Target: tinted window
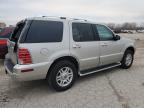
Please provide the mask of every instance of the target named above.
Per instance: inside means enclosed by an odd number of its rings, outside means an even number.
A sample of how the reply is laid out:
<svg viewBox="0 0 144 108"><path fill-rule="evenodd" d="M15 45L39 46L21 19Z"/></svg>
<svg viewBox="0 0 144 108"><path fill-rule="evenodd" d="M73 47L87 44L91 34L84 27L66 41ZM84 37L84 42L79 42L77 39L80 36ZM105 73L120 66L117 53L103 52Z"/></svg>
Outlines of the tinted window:
<svg viewBox="0 0 144 108"><path fill-rule="evenodd" d="M113 35L112 31L111 31L106 27L102 25L96 25L99 36L101 41L113 40Z"/></svg>
<svg viewBox="0 0 144 108"><path fill-rule="evenodd" d="M81 23L73 23L72 25L72 29L73 37L74 41L80 42L87 41L95 41L94 33L93 32L92 25L91 24Z"/></svg>
<svg viewBox="0 0 144 108"><path fill-rule="evenodd" d="M63 29L63 24L62 22L50 21L40 21L36 20L38 21L33 21L30 28L28 33L27 35L26 42L29 43L33 43L48 42L58 42L62 41Z"/></svg>
<svg viewBox="0 0 144 108"><path fill-rule="evenodd" d="M25 26L25 22L22 21L18 23L15 28L13 32L11 37L10 38L11 41L17 42L18 41L24 26Z"/></svg>

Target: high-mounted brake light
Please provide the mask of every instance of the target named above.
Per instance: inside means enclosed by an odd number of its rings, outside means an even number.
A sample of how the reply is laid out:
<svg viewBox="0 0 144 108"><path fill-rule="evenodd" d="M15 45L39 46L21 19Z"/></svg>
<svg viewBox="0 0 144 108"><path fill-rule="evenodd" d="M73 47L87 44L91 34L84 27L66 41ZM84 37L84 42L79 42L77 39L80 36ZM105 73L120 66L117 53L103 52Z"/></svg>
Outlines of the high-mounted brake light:
<svg viewBox="0 0 144 108"><path fill-rule="evenodd" d="M23 48L19 48L18 51L18 59L20 64L31 64L32 62L31 56L29 51L27 50L29 49Z"/></svg>

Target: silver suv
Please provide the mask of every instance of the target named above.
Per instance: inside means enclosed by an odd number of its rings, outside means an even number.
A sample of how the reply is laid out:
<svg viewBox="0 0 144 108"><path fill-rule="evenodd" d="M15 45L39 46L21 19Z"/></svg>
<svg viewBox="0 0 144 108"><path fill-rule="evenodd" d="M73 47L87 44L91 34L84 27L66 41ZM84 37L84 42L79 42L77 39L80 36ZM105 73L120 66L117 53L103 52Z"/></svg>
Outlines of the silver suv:
<svg viewBox="0 0 144 108"><path fill-rule="evenodd" d="M40 79L47 79L49 86L53 88L58 91L68 90L74 83L78 76L82 76L90 74L104 70L109 69L113 67L119 66L126 69L132 66L134 54L135 52L134 41L119 36L114 34L109 28L104 25L98 24L84 20L66 18L62 17L53 18L49 17L37 17L33 18L29 18L24 20L17 23L16 27L10 39L7 44L8 44L8 53L4 62L6 71L12 78L17 79L21 81L35 80Z"/></svg>

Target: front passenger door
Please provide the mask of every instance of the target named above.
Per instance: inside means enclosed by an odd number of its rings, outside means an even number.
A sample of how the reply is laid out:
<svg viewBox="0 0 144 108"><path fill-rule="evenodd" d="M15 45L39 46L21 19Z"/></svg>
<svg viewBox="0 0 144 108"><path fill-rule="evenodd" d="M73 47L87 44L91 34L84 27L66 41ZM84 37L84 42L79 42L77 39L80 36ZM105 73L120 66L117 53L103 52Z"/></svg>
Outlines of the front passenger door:
<svg viewBox="0 0 144 108"><path fill-rule="evenodd" d="M113 63L118 62L121 60L122 55L121 51L122 47L122 45L120 41L121 40L114 40L114 34L110 29L103 25L96 25L97 31L99 35L100 41L100 65L105 65Z"/></svg>

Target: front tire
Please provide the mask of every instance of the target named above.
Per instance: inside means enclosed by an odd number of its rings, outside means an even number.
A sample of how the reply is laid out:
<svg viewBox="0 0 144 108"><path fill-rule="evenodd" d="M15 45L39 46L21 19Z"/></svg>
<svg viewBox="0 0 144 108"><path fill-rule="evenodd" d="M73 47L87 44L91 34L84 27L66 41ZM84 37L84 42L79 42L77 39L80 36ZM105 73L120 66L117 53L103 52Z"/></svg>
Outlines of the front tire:
<svg viewBox="0 0 144 108"><path fill-rule="evenodd" d="M71 88L75 81L77 77L77 70L75 66L72 62L65 60L61 61L60 61L53 65L51 69L50 68L50 73L47 79L50 87L51 87L57 91L63 91L68 89Z"/></svg>
<svg viewBox="0 0 144 108"><path fill-rule="evenodd" d="M134 52L130 50L127 50L125 53L121 62L121 68L126 69L130 68L132 65L134 56Z"/></svg>

